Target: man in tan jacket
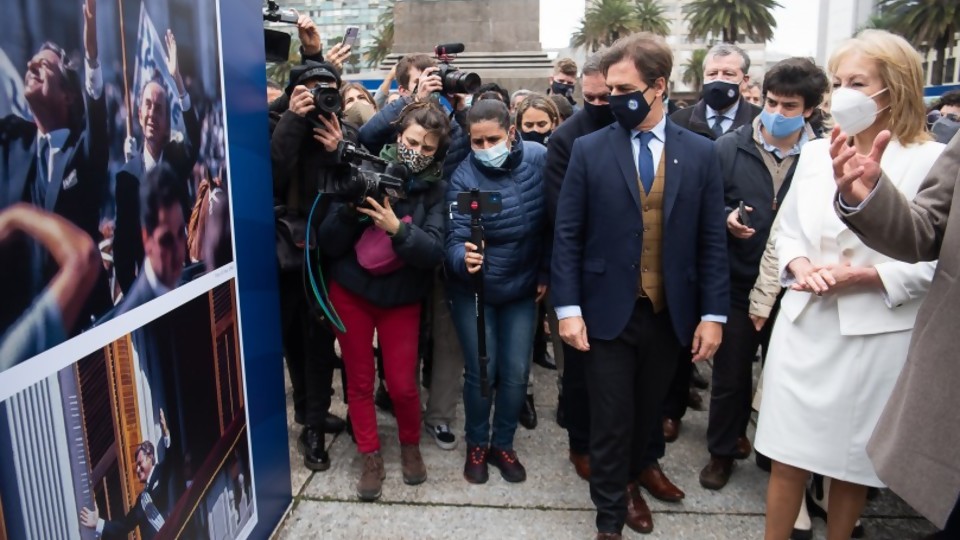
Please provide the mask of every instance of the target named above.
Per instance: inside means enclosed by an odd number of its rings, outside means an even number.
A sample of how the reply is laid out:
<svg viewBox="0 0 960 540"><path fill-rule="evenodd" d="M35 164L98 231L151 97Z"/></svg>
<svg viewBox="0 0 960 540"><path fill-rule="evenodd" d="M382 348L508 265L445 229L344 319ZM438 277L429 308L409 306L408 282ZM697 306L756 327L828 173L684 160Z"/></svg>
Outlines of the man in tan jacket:
<svg viewBox="0 0 960 540"><path fill-rule="evenodd" d="M931 170L913 202L909 202L884 175L879 167L880 158L890 138L888 131L878 135L870 156L861 155L846 144L847 137L835 129L831 154L834 158L834 173L839 191L836 206L837 213L870 248L907 262L939 260L931 288L918 314L908 359L870 441L868 451L880 479L922 514L944 530L929 539L960 538L960 459L960 418L956 414L954 397L960 384L960 366L956 351L956 337L960 324L960 217L949 220L952 203L960 201L960 136L955 136Z"/></svg>

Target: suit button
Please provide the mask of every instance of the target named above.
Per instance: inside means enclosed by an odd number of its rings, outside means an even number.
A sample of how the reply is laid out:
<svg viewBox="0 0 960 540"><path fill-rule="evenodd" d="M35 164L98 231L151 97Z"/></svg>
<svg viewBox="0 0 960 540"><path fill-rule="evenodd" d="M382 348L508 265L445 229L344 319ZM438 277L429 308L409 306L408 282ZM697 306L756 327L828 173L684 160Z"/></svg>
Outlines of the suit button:
<svg viewBox="0 0 960 540"><path fill-rule="evenodd" d="M648 268L647 267L643 267L642 270L642 272L648 272Z"/></svg>
<svg viewBox="0 0 960 540"><path fill-rule="evenodd" d="M632 266L631 264L631 268L635 270L639 267L638 266L637 264L633 264Z"/></svg>
<svg viewBox="0 0 960 540"><path fill-rule="evenodd" d="M650 248L648 247L644 247L643 250L645 252L650 252Z"/></svg>
<svg viewBox="0 0 960 540"><path fill-rule="evenodd" d="M645 205L643 209L644 212L649 212L650 210L650 209L649 205Z"/></svg>
<svg viewBox="0 0 960 540"><path fill-rule="evenodd" d="M642 236L642 233L638 231L638 232L635 233L635 237L639 237L638 238Z"/></svg>
<svg viewBox="0 0 960 540"><path fill-rule="evenodd" d="M644 232L648 232L650 231L650 227L649 226L645 226L644 228Z"/></svg>

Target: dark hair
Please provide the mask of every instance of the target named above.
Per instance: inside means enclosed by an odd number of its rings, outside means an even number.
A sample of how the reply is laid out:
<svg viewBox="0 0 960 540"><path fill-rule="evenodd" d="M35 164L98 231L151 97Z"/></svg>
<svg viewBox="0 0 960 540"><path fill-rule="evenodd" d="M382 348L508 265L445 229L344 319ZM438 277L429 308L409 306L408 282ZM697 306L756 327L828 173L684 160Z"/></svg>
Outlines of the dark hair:
<svg viewBox="0 0 960 540"><path fill-rule="evenodd" d="M560 117L557 125L571 117L574 113L573 107L567 98L564 96L552 94L546 97L552 101L556 108Z"/></svg>
<svg viewBox="0 0 960 540"><path fill-rule="evenodd" d="M70 129L78 129L82 128L84 113L85 109L81 79L77 70L72 64L65 50L54 42L46 41L41 46L38 52L51 51L59 58L59 64L57 70L60 76L61 87L72 97L72 101L68 118Z"/></svg>
<svg viewBox="0 0 960 540"><path fill-rule="evenodd" d="M511 124L510 113L506 104L499 100L489 99L485 99L478 102L474 103L467 113L467 123L468 131L474 124L485 121L493 121L498 123L500 127L508 131Z"/></svg>
<svg viewBox="0 0 960 540"><path fill-rule="evenodd" d="M450 139L450 121L446 114L436 105L430 102L417 102L406 106L401 112L394 124L401 135L411 124L421 125L429 134L434 134L438 137L437 150L433 157L435 162L442 162L449 147Z"/></svg>
<svg viewBox="0 0 960 540"><path fill-rule="evenodd" d="M135 457L142 453L148 457L156 464L156 453L154 445L148 440L140 443L137 447L135 451Z"/></svg>
<svg viewBox="0 0 960 540"><path fill-rule="evenodd" d="M399 86L411 91L413 90L412 81L409 80L410 74L410 69L413 68L422 71L429 67L437 66L435 60L426 54L414 54L402 57L397 63L396 72L396 79Z"/></svg>
<svg viewBox="0 0 960 540"><path fill-rule="evenodd" d="M829 90L829 82L825 73L809 59L800 57L793 57L778 62L765 74L762 89L764 98L770 91L782 97L793 96L802 97L804 110L819 106L823 99L823 94Z"/></svg>
<svg viewBox="0 0 960 540"><path fill-rule="evenodd" d="M518 106L516 110L516 125L517 129L522 131L522 120L524 115L528 110L533 109L539 110L547 114L550 120L554 124L554 128L558 127L561 121L561 117L554 102L551 98L539 93L532 93L525 98ZM565 102L567 102L566 98L562 96L558 96Z"/></svg>
<svg viewBox="0 0 960 540"><path fill-rule="evenodd" d="M663 78L668 84L673 66L673 56L670 48L662 37L648 32L639 32L618 39L603 55L601 62L601 70L605 77L611 66L625 59L631 59L646 84L652 87L657 79Z"/></svg>
<svg viewBox="0 0 960 540"><path fill-rule="evenodd" d="M510 95L508 91L496 83L487 83L480 86L478 90L474 94L474 101L478 101L481 99L487 99L492 96L487 95L493 93L497 94L501 100L509 106L510 102Z"/></svg>
<svg viewBox="0 0 960 540"><path fill-rule="evenodd" d="M169 163L161 162L148 173L140 187L140 198L141 226L146 230L148 235L153 233L159 222L159 213L161 209L167 209L175 206L183 210L183 198L181 187L184 183L183 179L179 178L175 170Z"/></svg>
<svg viewBox="0 0 960 540"><path fill-rule="evenodd" d="M960 106L960 90L953 90L943 94L940 99L939 107L948 106Z"/></svg>

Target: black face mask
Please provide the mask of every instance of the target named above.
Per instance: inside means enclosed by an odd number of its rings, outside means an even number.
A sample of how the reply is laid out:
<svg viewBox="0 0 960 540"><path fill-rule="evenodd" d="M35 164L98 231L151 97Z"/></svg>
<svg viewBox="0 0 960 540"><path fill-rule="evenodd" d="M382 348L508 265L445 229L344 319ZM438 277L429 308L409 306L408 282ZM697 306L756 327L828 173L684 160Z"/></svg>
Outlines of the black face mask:
<svg viewBox="0 0 960 540"><path fill-rule="evenodd" d="M629 130L634 129L642 123L650 113L651 108L644 95L646 91L652 88L648 87L642 91L637 91L621 95L611 95L608 97L611 112L616 119L625 129Z"/></svg>
<svg viewBox="0 0 960 540"><path fill-rule="evenodd" d="M591 120L595 125L606 126L614 122L615 118L612 112L609 104L600 105L596 105L589 102L585 101L584 106L585 113L589 116Z"/></svg>
<svg viewBox="0 0 960 540"><path fill-rule="evenodd" d="M541 144L546 145L550 135L552 131L542 133L535 131L521 131L521 136L522 140L527 141L536 142Z"/></svg>
<svg viewBox="0 0 960 540"><path fill-rule="evenodd" d="M734 104L740 97L740 83L731 82L720 80L716 80L705 84L702 91L702 98L706 104L717 111L723 110Z"/></svg>
<svg viewBox="0 0 960 540"><path fill-rule="evenodd" d="M552 81L550 89L551 94L559 95L566 97L569 101L573 102L573 97L575 86L576 85L572 85L556 81Z"/></svg>

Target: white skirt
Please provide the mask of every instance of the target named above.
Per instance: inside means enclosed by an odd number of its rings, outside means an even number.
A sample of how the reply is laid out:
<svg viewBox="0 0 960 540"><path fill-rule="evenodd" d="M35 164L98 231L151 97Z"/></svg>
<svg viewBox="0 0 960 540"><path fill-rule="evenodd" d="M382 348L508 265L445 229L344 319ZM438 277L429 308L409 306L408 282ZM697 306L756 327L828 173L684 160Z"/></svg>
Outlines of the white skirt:
<svg viewBox="0 0 960 540"><path fill-rule="evenodd" d="M758 451L779 462L837 479L868 486L883 487L866 453L866 446L905 362L912 331L905 331L862 336L842 336L839 332L839 316L835 297L813 298L795 322L782 315L776 321L763 374L763 400L760 410L755 445Z"/></svg>

